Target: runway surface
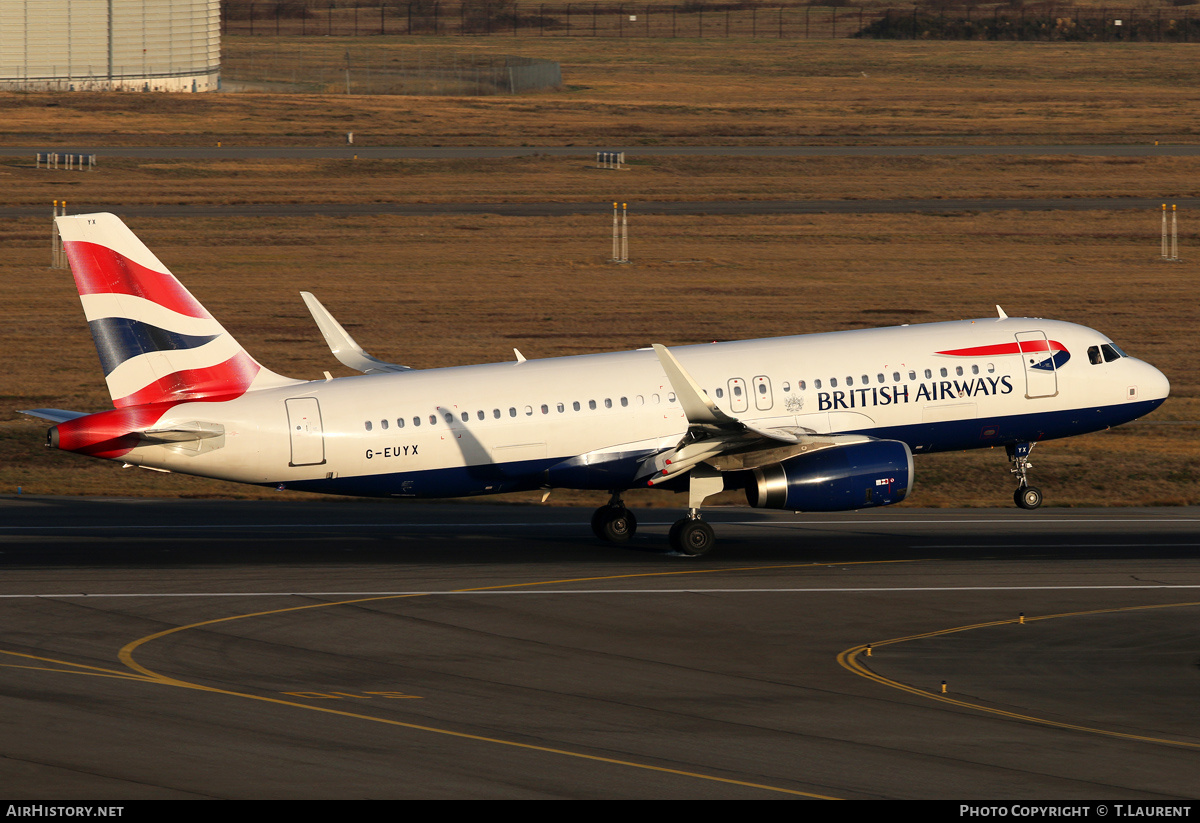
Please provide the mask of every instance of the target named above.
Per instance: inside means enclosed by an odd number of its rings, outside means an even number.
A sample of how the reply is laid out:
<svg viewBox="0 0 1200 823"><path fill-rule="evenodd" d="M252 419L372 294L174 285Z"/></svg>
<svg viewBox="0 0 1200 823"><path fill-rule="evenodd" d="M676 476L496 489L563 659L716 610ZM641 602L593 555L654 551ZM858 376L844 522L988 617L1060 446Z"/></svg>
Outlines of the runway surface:
<svg viewBox="0 0 1200 823"><path fill-rule="evenodd" d="M682 201L635 201L630 204L635 214L716 215L920 213L967 213L983 211L1124 210L1158 210L1163 204L1163 198L1124 197L1120 198L957 198L935 199ZM490 214L508 216L555 216L612 214L611 201L594 202L364 203L298 203L146 205L105 204L72 201L72 213L112 212L123 218L149 217L172 218L255 216L280 217L459 214ZM0 207L0 218L46 217L45 207ZM1181 208L1200 208L1200 198L1170 198L1171 203Z"/></svg>
<svg viewBox="0 0 1200 823"><path fill-rule="evenodd" d="M897 510L802 516L737 509L713 510L718 547L699 561L666 554L666 530L679 511L639 510L639 533L627 548L600 544L587 529L588 510L515 506L130 500L0 497L0 709L7 728L0 745L0 794L18 799L253 798L735 798L1168 799L1200 795L1200 722L1193 708L1200 660L1200 509Z"/></svg>

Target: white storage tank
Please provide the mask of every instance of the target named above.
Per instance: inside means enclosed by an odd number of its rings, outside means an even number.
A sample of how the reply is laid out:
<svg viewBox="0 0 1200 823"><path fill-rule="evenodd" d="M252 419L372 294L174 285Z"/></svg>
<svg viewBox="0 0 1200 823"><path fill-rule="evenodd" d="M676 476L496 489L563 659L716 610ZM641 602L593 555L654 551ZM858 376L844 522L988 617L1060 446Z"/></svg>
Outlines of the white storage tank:
<svg viewBox="0 0 1200 823"><path fill-rule="evenodd" d="M0 0L0 89L83 91L94 90L168 91L183 92L217 90L220 66L220 23L219 0Z"/></svg>

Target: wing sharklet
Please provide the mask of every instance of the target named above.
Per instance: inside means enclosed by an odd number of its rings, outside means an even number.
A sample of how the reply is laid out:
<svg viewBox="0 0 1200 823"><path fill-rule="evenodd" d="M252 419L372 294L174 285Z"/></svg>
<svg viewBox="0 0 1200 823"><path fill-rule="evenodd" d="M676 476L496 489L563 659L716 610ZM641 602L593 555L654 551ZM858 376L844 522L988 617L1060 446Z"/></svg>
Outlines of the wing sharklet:
<svg viewBox="0 0 1200 823"><path fill-rule="evenodd" d="M312 293L301 292L302 297L335 358L345 366L365 374L410 371L411 367L379 360L366 352L328 311Z"/></svg>
<svg viewBox="0 0 1200 823"><path fill-rule="evenodd" d="M739 427L739 421L720 410L666 347L659 344L652 345L665 371L669 382L679 401L690 425L715 426L720 428Z"/></svg>

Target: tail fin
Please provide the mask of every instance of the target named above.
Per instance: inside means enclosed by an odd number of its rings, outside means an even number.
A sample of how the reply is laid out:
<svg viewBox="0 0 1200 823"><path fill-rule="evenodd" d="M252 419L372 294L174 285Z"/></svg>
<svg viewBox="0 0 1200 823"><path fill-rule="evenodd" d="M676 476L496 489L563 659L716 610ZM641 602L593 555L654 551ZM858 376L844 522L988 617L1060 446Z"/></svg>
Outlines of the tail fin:
<svg viewBox="0 0 1200 823"><path fill-rule="evenodd" d="M56 218L57 223L115 408L207 398L229 399L255 389L301 382L277 375L262 366L220 325L116 215L100 213Z"/></svg>

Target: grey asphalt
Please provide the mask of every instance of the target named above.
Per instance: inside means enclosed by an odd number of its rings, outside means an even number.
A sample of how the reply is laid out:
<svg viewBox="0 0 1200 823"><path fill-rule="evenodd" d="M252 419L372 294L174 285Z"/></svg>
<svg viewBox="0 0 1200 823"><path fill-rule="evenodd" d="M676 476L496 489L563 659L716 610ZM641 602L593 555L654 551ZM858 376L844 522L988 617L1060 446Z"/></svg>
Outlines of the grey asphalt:
<svg viewBox="0 0 1200 823"><path fill-rule="evenodd" d="M1028 211L1077 210L1159 210L1165 202L1187 209L1200 207L1200 198L1128 198L1016 199L983 198L862 200L786 200L702 201L631 201L628 208L635 214L698 215L751 215L841 213L927 213L948 214L1006 210ZM276 217L462 214L490 214L508 216L562 216L592 214L612 214L612 202L377 203L279 203L212 205L129 205L71 200L71 213L79 214L101 211L112 212L123 218L149 217L178 218L250 216ZM48 217L47 207L0 207L0 218Z"/></svg>
<svg viewBox="0 0 1200 823"><path fill-rule="evenodd" d="M589 510L517 506L396 504L367 501L267 502L90 499L0 497L0 717L0 791L7 799L266 798L755 798L784 797L1112 800L1159 801L1200 795L1200 726L1193 707L1200 572L1200 509L885 510L804 516L737 509L712 510L718 548L699 561L666 554L666 532L677 510L638 510L641 527L632 545L617 548L594 541L586 524ZM858 673L838 659L870 642Z"/></svg>

